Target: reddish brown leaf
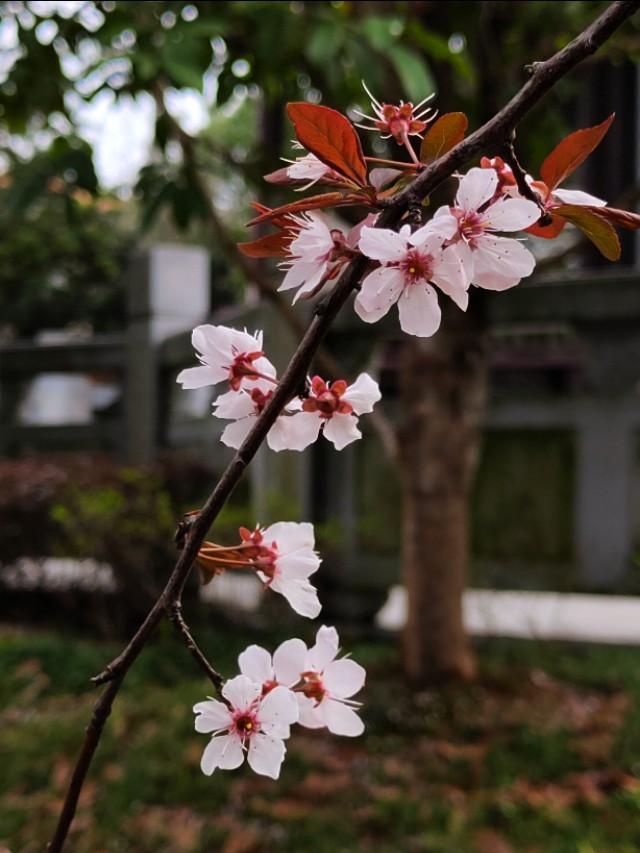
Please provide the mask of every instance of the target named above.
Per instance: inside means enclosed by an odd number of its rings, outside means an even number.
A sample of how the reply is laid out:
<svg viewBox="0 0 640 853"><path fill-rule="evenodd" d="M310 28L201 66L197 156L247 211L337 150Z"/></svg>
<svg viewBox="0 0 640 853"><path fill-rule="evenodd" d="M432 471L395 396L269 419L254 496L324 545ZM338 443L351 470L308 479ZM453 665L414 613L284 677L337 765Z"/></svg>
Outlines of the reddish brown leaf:
<svg viewBox="0 0 640 853"><path fill-rule="evenodd" d="M294 126L298 141L309 151L316 155L321 161L360 186L367 186L367 168L359 137L349 120L339 112L329 108L304 102L287 103L287 113Z"/></svg>
<svg viewBox="0 0 640 853"><path fill-rule="evenodd" d="M606 120L596 126L579 130L567 136L551 151L542 164L540 171L541 178L552 191L557 186L580 165L599 144L613 121L615 114L611 114Z"/></svg>
<svg viewBox="0 0 640 853"><path fill-rule="evenodd" d="M433 162L445 154L463 139L468 126L467 116L461 112L452 112L441 115L431 126L423 139L420 151L420 161L426 164Z"/></svg>
<svg viewBox="0 0 640 853"><path fill-rule="evenodd" d="M605 207L583 206L588 210L593 212L610 222L620 227L630 230L637 230L640 226L640 215L635 213L613 208Z"/></svg>
<svg viewBox="0 0 640 853"><path fill-rule="evenodd" d="M337 192L330 192L304 198L263 213L251 220L247 225L251 226L266 221L275 221L280 217L298 212L323 208L368 203L362 196L347 195Z"/></svg>
<svg viewBox="0 0 640 853"><path fill-rule="evenodd" d="M238 249L244 254L249 257L257 258L274 257L283 257L287 255L287 250L291 242L294 238L294 234L281 231L264 236L253 241L238 243Z"/></svg>
<svg viewBox="0 0 640 853"><path fill-rule="evenodd" d="M546 239L554 239L559 235L566 225L566 220L558 216L553 215L550 211L551 215L551 223L547 225L541 225L537 223L525 229L527 233Z"/></svg>
<svg viewBox="0 0 640 853"><path fill-rule="evenodd" d="M619 259L621 251L620 243L617 234L611 224L598 213L594 212L597 208L590 209L584 206L574 205L562 205L554 209L554 214L563 218L578 227L607 259L614 261Z"/></svg>

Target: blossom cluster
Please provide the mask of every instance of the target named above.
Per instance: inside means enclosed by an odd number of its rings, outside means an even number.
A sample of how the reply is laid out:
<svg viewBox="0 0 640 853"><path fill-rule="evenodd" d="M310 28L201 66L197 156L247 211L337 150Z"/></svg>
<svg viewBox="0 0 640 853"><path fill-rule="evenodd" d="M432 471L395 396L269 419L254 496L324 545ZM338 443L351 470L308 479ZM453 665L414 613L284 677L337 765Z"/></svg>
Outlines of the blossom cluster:
<svg viewBox="0 0 640 853"><path fill-rule="evenodd" d="M296 723L308 728L326 728L335 735L359 736L365 728L356 710L359 704L351 699L364 686L365 670L359 664L347 658L336 659L339 649L339 639L336 629L323 626L317 632L315 645L310 648L300 639L290 639L281 644L272 655L262 647L253 644L241 653L238 659L240 674L226 682L221 692L223 701L210 698L194 706L196 732L211 734L211 738L202 755L201 768L206 775L211 775L215 769L234 769L242 764L246 753L248 763L256 773L277 779L286 751L284 741L289 738L291 726Z"/></svg>
<svg viewBox="0 0 640 853"><path fill-rule="evenodd" d="M569 223L578 226L607 258L618 259L621 249L614 227L639 228L640 216L608 207L602 200L581 191L559 186L601 141L614 118L567 136L542 162L539 181L524 173L515 158L481 157L480 164L453 176L457 181L456 194L429 217L425 206L408 210L395 231L378 222L381 209L416 175L463 140L469 121L462 113L437 114L423 102L390 104L377 101L366 88L374 116L355 111L366 124L355 125L394 142L409 154L408 163L364 156L359 137L347 117L324 106L300 102L286 106L296 132L295 149L305 152L265 178L271 183L293 185L300 192L322 183L332 191L303 198L274 209L253 202L257 215L250 224L269 223L277 229L239 247L247 256L278 258L283 277L279 291L294 291L293 302L314 297L355 258L366 259L367 269L354 300L355 313L366 323L376 323L396 304L402 331L423 338L434 334L441 324L440 292L466 312L471 287L504 292L534 272L535 258L516 231L551 240ZM239 656L240 674L224 683L220 697L196 704L196 731L212 735L201 759L203 773L238 767L246 756L254 772L278 778L292 724L328 730L337 735L358 736L364 729L352 697L364 686L365 669L347 658L337 659L339 640L335 629L322 626L311 649L300 639L287 640L271 655L260 646L251 646ZM351 382L308 375L303 388L284 394L274 365L263 352L263 333L203 324L194 330L192 340L200 365L183 370L176 379L186 389L224 385L223 391L213 400L213 416L227 422L220 439L228 447L241 448L261 414L268 408L273 418L266 439L269 449L302 451L323 435L338 451L360 438L359 417L372 412L381 395L377 382L365 372ZM322 606L310 578L320 566L311 523L278 522L265 528L240 528L240 542L230 547L205 541L196 558L203 584L225 571L250 571L270 590L283 596L295 612L307 618L317 618ZM347 231L320 209L362 206L367 214ZM421 140L418 156L413 139Z"/></svg>

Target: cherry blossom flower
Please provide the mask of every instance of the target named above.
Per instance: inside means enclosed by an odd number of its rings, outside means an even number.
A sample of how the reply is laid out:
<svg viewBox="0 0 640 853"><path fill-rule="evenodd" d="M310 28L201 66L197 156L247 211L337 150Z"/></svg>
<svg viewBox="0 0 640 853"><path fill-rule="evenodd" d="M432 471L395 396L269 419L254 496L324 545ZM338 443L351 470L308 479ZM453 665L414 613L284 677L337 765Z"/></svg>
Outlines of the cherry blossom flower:
<svg viewBox="0 0 640 853"><path fill-rule="evenodd" d="M209 776L217 769L235 769L243 763L246 751L249 765L257 773L277 780L286 750L283 740L289 737L291 724L297 721L299 712L296 696L285 687L276 687L263 697L261 687L245 675L240 675L227 681L221 691L228 704L211 698L195 705L193 709L196 715L195 728L198 733L211 733L212 737L201 758L201 770Z"/></svg>
<svg viewBox="0 0 640 853"><path fill-rule="evenodd" d="M328 384L319 376L313 377L310 382L310 395L302 402L302 411L291 419L289 430L294 434L299 446L307 446L317 439L321 429L325 437L334 444L335 449L339 451L362 436L358 426L358 416L371 412L374 406L381 398L378 383L367 374L363 372L352 385L348 386L345 380L336 380Z"/></svg>
<svg viewBox="0 0 640 853"><path fill-rule="evenodd" d="M296 613L309 618L314 618L319 614L321 607L316 590L307 579L319 568L321 561L314 549L315 544L313 524L308 523L278 522L262 530L257 527L254 531L240 530L247 554L259 578L264 582L266 587L282 595Z"/></svg>
<svg viewBox="0 0 640 853"><path fill-rule="evenodd" d="M448 235L454 227L454 247L463 264L468 281L482 288L493 290L504 290L514 286L523 278L531 274L535 266L535 257L516 239L497 236L494 232L523 230L540 219L540 209L534 202L518 198L500 196L498 192L499 181L496 169L475 167L469 170L460 180L454 206L438 208L432 221L433 227Z"/></svg>
<svg viewBox="0 0 640 853"><path fill-rule="evenodd" d="M426 128L429 121L435 117L435 111L428 107L421 112L418 111L430 100L434 97L433 92L414 107L412 103L401 101L399 105L395 105L379 102L371 93L363 80L362 85L370 99L372 109L375 115L369 116L359 111L354 111L361 119L371 122L371 125L355 124L359 128L380 133L383 139L393 138L400 145L406 148L414 162L420 163L409 141L409 136L421 136Z"/></svg>
<svg viewBox="0 0 640 853"><path fill-rule="evenodd" d="M287 269L286 275L278 290L283 291L298 288L293 300L294 305L299 298L311 296L320 289L323 284L337 272L336 267L346 260L350 253L346 248L344 236L339 229L330 229L322 218L316 214L309 213L293 217L299 227L298 233L288 247L288 259L281 265L281 269Z"/></svg>
<svg viewBox="0 0 640 853"><path fill-rule="evenodd" d="M225 428L220 439L226 446L238 449L274 393L270 390L265 392L258 387L250 390L231 391L217 398L214 404L213 416L234 421ZM283 411L267 434L267 443L269 448L277 452L284 450L302 450L308 445L304 436L292 425L295 412L300 410L300 402L294 399Z"/></svg>
<svg viewBox="0 0 640 853"><path fill-rule="evenodd" d="M308 646L300 639L293 638L284 642L275 650L273 656L265 649L257 645L251 645L240 654L238 660L240 672L255 682L261 685L263 695L279 685L291 688L298 684L301 680Z"/></svg>
<svg viewBox="0 0 640 853"><path fill-rule="evenodd" d="M317 632L315 645L309 650L304 660L300 692L296 693L300 707L299 724L309 728L318 728L326 726L332 734L348 736L359 736L364 730L364 724L354 709L360 704L351 699L364 685L366 673L363 667L348 658L336 659L339 647L339 639L336 629L323 626Z"/></svg>
<svg viewBox="0 0 640 853"><path fill-rule="evenodd" d="M275 385L276 369L262 352L262 331L251 334L224 326L200 325L192 332L192 344L202 365L182 370L176 380L185 389L193 389L228 381L231 389L236 390L243 387L259 388L267 392Z"/></svg>
<svg viewBox="0 0 640 853"><path fill-rule="evenodd" d="M456 221L435 229L430 222L412 234L409 226L405 225L397 232L387 229L363 228L359 246L361 252L368 257L380 261L382 265L365 277L354 304L355 311L365 322L372 323L382 318L393 304L397 302L401 328L408 334L424 337L434 334L440 326L441 313L436 292L430 284L435 284L464 311L468 303L468 281L463 265L454 247L442 248L446 239L452 237L457 229Z"/></svg>

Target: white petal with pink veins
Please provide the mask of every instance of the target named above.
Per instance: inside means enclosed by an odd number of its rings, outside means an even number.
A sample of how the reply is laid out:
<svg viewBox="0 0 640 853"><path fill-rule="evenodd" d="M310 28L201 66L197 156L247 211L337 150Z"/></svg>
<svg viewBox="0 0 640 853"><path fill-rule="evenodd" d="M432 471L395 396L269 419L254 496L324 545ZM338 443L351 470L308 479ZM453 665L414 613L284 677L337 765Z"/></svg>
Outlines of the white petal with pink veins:
<svg viewBox="0 0 640 853"><path fill-rule="evenodd" d="M491 199L495 193L498 183L498 178L495 170L473 167L461 178L456 198L456 205L466 211L475 211L483 204Z"/></svg>
<svg viewBox="0 0 640 853"><path fill-rule="evenodd" d="M366 672L364 668L354 661L347 658L331 662L326 665L323 675L323 684L330 693L338 698L349 698L361 690L365 682Z"/></svg>
<svg viewBox="0 0 640 853"><path fill-rule="evenodd" d="M599 207L606 206L607 202L599 198L585 192L577 190L554 189L551 194L565 204L586 205Z"/></svg>
<svg viewBox="0 0 640 853"><path fill-rule="evenodd" d="M224 430L220 439L222 443L231 448L238 449L256 422L256 416L249 416L229 424Z"/></svg>
<svg viewBox="0 0 640 853"><path fill-rule="evenodd" d="M425 284L416 284L405 288L398 302L400 325L405 333L423 337L428 337L434 334L440 326L441 314L436 293L433 288Z"/></svg>
<svg viewBox="0 0 640 853"><path fill-rule="evenodd" d="M378 383L365 373L361 373L354 383L347 387L342 399L350 404L357 415L360 415L372 412L375 404L381 399L381 394Z"/></svg>
<svg viewBox="0 0 640 853"><path fill-rule="evenodd" d="M261 695L261 685L255 683L244 675L239 675L231 679L227 680L222 689L222 694L231 704L236 709L243 711L247 709Z"/></svg>
<svg viewBox="0 0 640 853"><path fill-rule="evenodd" d="M231 723L232 719L229 709L225 704L217 700L210 699L196 704L193 708L194 713L197 715L195 721L195 730L200 733L208 733L228 728Z"/></svg>
<svg viewBox="0 0 640 853"><path fill-rule="evenodd" d="M325 424L323 431L324 437L334 444L335 450L341 450L348 445L362 436L357 424L357 418L350 414L334 414Z"/></svg>
<svg viewBox="0 0 640 853"><path fill-rule="evenodd" d="M363 733L364 729L364 725L361 719L350 707L339 701L328 698L325 698L321 703L319 708L320 714L324 720L330 732L337 735L355 737Z"/></svg>
<svg viewBox="0 0 640 853"><path fill-rule="evenodd" d="M360 252L370 258L384 262L399 262L407 252L407 239L401 233L388 229L363 227L359 243Z"/></svg>
<svg viewBox="0 0 640 853"><path fill-rule="evenodd" d="M297 613L308 618L314 618L321 612L321 605L318 598L317 591L308 581L303 580L287 579L276 576L271 583L269 588L285 597L292 609Z"/></svg>
<svg viewBox="0 0 640 853"><path fill-rule="evenodd" d="M238 663L241 674L260 684L273 679L273 669L271 657L268 651L257 645L251 645L240 654L238 658Z"/></svg>
<svg viewBox="0 0 640 853"><path fill-rule="evenodd" d="M313 549L315 545L314 532L314 525L308 522L277 522L268 526L262 531L265 542L270 546L272 542L276 542L278 552L283 555L305 548Z"/></svg>
<svg viewBox="0 0 640 853"><path fill-rule="evenodd" d="M293 423L293 416L285 415L278 417L267 435L267 443L270 449L276 452L280 452L284 450L303 451L314 439L309 440L308 436L302 431L297 430Z"/></svg>
<svg viewBox="0 0 640 853"><path fill-rule="evenodd" d="M205 748L201 760L201 770L206 775L211 775L216 768L227 769L234 769L238 767L243 763L244 757L240 739L235 735L229 735L214 737Z"/></svg>
<svg viewBox="0 0 640 853"><path fill-rule="evenodd" d="M229 371L207 366L200 366L182 370L177 377L176 382L182 385L184 390L190 390L216 384L228 378Z"/></svg>
<svg viewBox="0 0 640 853"><path fill-rule="evenodd" d="M531 274L535 267L535 258L525 246L516 239L484 235L477 239L477 247L474 253L474 272L473 283L483 288L495 290L503 290L515 285L523 278Z"/></svg>
<svg viewBox="0 0 640 853"><path fill-rule="evenodd" d="M275 779L279 778L280 770L286 751L284 743L282 739L271 737L266 734L257 733L251 736L248 753L248 762L251 768L257 773Z"/></svg>
<svg viewBox="0 0 640 853"><path fill-rule="evenodd" d="M224 419L238 419L255 414L255 406L250 394L240 390L241 391L230 391L217 397L214 404L213 416Z"/></svg>
<svg viewBox="0 0 640 853"><path fill-rule="evenodd" d="M404 286L404 276L398 268L381 267L368 274L363 281L354 303L354 308L359 317L364 321L370 323L376 322L384 316L399 298Z"/></svg>
<svg viewBox="0 0 640 853"><path fill-rule="evenodd" d="M307 652L307 648L305 643L301 639L293 638L282 643L275 651L273 657L273 668L276 680L280 683L289 686L293 686L300 680L301 674L304 670L304 665Z"/></svg>
<svg viewBox="0 0 640 853"><path fill-rule="evenodd" d="M495 202L482 215L482 225L489 229L511 232L525 229L536 222L541 216L540 208L534 202L522 199L504 198Z"/></svg>

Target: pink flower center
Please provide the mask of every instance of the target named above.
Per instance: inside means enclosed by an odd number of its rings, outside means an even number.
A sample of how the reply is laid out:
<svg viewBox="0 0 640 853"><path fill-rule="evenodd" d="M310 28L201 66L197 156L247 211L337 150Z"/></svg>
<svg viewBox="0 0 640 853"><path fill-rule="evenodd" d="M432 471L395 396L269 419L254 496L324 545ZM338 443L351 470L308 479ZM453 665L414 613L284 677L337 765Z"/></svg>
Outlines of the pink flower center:
<svg viewBox="0 0 640 853"><path fill-rule="evenodd" d="M251 396L254 406L256 415L260 415L273 395L273 391L264 392L257 388L251 390Z"/></svg>
<svg viewBox="0 0 640 853"><path fill-rule="evenodd" d="M242 527L238 530L243 543L243 556L252 561L252 565L257 568L271 579L275 576L276 569L275 562L278 556L277 542L273 541L270 547L264 543L264 538L262 532L257 528L251 531L246 528Z"/></svg>
<svg viewBox="0 0 640 853"><path fill-rule="evenodd" d="M403 273L405 280L405 284L414 284L430 280L433 273L433 259L432 255L425 253L421 253L416 249L412 249L399 263L399 268Z"/></svg>
<svg viewBox="0 0 640 853"><path fill-rule="evenodd" d="M261 376L252 363L264 355L263 351L256 351L247 353L234 353L234 359L229 368L229 382L232 390L239 390L243 378L255 381Z"/></svg>
<svg viewBox="0 0 640 853"><path fill-rule="evenodd" d="M322 683L321 675L312 671L309 671L302 673L303 684L300 691L307 697L313 699L317 703L321 702L324 697L326 692Z"/></svg>
<svg viewBox="0 0 640 853"><path fill-rule="evenodd" d="M453 214L458 221L459 233L466 242L473 246L477 238L483 235L485 231L481 216L476 211L466 211L459 208L452 208Z"/></svg>
<svg viewBox="0 0 640 853"><path fill-rule="evenodd" d="M422 133L427 126L426 122L421 121L414 118L413 113L414 109L412 103L406 103L399 106L388 104L382 104L382 119L376 122L376 126L381 132L390 134L399 144L403 144L406 137L410 134Z"/></svg>
<svg viewBox="0 0 640 853"><path fill-rule="evenodd" d="M256 732L260 730L260 725L255 713L246 711L236 711L233 716L233 729L240 737L244 739L249 737Z"/></svg>
<svg viewBox="0 0 640 853"><path fill-rule="evenodd" d="M314 376L311 381L311 392L308 398L304 400L302 407L303 411L319 414L321 418L328 420L335 414L351 414L353 410L351 404L340 398L346 393L347 385L346 380L336 380L330 384L325 382L320 376Z"/></svg>

